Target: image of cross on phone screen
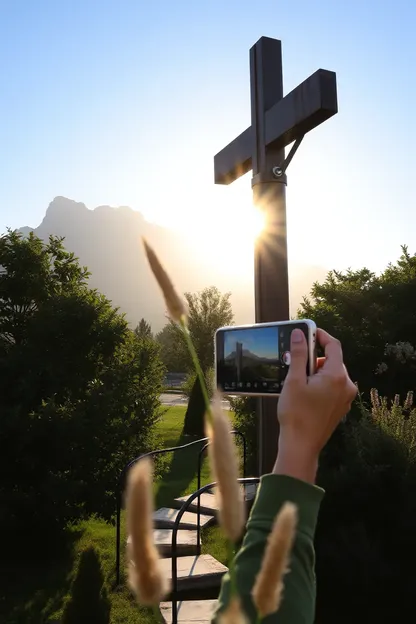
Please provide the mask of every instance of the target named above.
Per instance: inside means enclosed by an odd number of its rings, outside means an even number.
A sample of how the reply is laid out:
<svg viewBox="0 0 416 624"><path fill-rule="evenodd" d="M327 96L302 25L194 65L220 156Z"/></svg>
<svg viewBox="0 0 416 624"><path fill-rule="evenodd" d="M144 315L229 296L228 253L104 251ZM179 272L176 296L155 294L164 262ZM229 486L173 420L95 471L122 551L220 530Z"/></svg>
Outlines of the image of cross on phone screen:
<svg viewBox="0 0 416 624"><path fill-rule="evenodd" d="M220 328L216 335L216 372L217 386L221 391L231 394L258 395L277 395L281 392L290 364L290 337L293 329L299 328L304 332L306 339L310 340L311 328L308 321L263 324L241 327Z"/></svg>

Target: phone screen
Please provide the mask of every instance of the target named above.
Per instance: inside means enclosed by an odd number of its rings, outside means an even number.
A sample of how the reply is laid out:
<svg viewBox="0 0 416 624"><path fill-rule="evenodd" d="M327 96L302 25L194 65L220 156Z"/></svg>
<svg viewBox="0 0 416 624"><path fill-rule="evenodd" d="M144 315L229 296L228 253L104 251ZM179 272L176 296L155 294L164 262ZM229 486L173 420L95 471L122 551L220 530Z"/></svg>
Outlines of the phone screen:
<svg viewBox="0 0 416 624"><path fill-rule="evenodd" d="M308 325L304 322L277 325L241 327L219 330L216 335L216 362L217 384L220 390L226 393L255 394L280 394L290 365L290 338L292 331L296 328L300 328L308 341ZM307 371L310 371L308 362Z"/></svg>

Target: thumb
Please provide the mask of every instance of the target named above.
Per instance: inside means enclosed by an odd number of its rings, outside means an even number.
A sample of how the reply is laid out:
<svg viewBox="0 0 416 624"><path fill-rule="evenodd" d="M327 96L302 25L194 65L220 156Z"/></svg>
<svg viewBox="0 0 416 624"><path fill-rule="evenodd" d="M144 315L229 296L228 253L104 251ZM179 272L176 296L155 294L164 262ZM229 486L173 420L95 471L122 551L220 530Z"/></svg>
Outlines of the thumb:
<svg viewBox="0 0 416 624"><path fill-rule="evenodd" d="M304 333L299 328L292 330L291 337L291 348L290 346L291 362L287 376L287 380L298 381L306 381L307 374L306 367L307 367L308 353L307 342Z"/></svg>

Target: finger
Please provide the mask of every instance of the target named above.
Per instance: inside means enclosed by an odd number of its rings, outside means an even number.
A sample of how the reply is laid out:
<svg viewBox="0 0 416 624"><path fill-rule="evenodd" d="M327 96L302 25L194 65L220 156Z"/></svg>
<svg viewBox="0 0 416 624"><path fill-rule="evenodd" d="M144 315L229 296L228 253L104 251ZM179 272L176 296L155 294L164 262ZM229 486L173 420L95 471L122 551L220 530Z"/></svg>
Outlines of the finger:
<svg viewBox="0 0 416 624"><path fill-rule="evenodd" d="M306 383L307 372L306 370L308 358L308 351L307 342L304 333L299 329L294 329L291 334L290 354L291 358L289 370L285 381L295 381L300 382L304 381Z"/></svg>
<svg viewBox="0 0 416 624"><path fill-rule="evenodd" d="M329 369L334 370L342 369L343 365L343 355L341 343L335 338L322 329L317 329L317 340L319 344L325 350L325 362L324 366L325 370Z"/></svg>

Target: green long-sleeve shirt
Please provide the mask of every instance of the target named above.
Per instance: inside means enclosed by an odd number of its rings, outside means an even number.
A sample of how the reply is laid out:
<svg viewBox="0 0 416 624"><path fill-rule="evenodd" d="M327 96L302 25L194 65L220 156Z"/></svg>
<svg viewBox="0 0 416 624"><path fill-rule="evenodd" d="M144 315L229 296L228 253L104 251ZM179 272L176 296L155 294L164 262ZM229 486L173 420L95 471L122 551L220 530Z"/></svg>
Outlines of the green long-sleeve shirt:
<svg viewBox="0 0 416 624"><path fill-rule="evenodd" d="M296 536L290 562L290 570L284 578L284 591L282 604L278 612L263 619L262 624L310 624L314 623L316 588L314 567L316 562L313 542L320 504L324 493L322 489L291 477L280 475L269 475L262 477L256 499L247 526L247 531L241 548L235 561L238 591L246 613L252 623L257 621L255 610L251 597L251 591L261 564L266 544L276 516L283 504L287 501L295 503L298 508L298 523ZM228 602L230 587L229 574L224 576L220 595L218 611L222 611ZM213 622L218 622L215 615Z"/></svg>

